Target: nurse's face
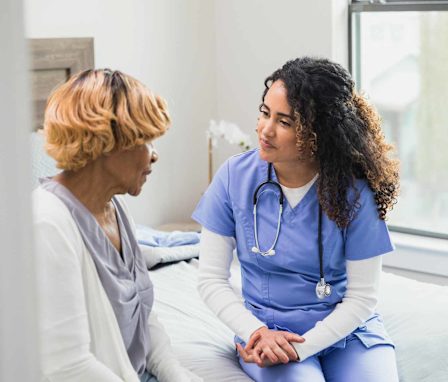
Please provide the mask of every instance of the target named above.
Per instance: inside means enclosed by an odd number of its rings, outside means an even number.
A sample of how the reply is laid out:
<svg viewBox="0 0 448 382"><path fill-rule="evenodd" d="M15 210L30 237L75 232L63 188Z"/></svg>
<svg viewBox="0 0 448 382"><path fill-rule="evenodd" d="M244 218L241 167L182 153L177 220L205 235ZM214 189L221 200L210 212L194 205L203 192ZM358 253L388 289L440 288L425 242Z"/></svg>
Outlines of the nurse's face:
<svg viewBox="0 0 448 382"><path fill-rule="evenodd" d="M283 82L279 80L272 84L267 92L263 103L260 107L260 114L258 119L257 130L260 148L259 154L262 159L270 163L291 162L297 162L299 159L299 153L296 144L296 132L292 109L287 100L287 90Z"/></svg>

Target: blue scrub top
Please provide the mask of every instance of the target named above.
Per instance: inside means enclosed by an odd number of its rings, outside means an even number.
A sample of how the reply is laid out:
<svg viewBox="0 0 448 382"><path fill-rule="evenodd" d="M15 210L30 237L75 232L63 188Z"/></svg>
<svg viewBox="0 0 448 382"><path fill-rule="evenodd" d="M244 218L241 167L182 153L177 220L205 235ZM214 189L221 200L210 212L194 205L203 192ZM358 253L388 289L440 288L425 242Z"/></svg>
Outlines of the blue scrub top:
<svg viewBox="0 0 448 382"><path fill-rule="evenodd" d="M267 180L268 163L259 158L258 148L230 158L220 168L193 214L193 218L208 230L224 236L236 238L238 258L241 264L242 280L242 291L246 307L270 328L303 334L328 315L342 299L346 290L346 271L345 260L360 260L388 253L394 249L385 222L379 218L373 193L365 180L357 180L355 185L360 195L357 212L347 228L342 230L323 213L322 220L323 258L325 280L333 286L332 296L323 300L316 298L315 287L320 278L318 244L318 217L319 209L316 181L296 207L291 208L285 199L279 237L275 249L275 256L264 257L251 251L255 243L253 216L253 194L258 185ZM279 191L276 187L265 186L259 194L257 206L257 224L260 249L267 250L272 246L276 234L279 206ZM382 324L381 316L376 314L354 332L367 347L382 343L392 344ZM355 191L350 189L348 198L354 198ZM335 347L345 346L345 340L341 340ZM273 170L271 179L278 181Z"/></svg>

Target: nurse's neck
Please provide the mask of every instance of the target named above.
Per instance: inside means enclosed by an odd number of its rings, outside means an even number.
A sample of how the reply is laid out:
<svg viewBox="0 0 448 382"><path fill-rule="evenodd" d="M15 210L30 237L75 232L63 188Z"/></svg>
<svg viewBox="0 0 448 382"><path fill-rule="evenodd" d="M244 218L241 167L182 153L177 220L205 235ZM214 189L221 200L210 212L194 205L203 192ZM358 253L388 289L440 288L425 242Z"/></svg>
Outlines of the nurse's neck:
<svg viewBox="0 0 448 382"><path fill-rule="evenodd" d="M292 162L274 162L273 164L278 181L282 185L289 188L296 188L304 186L314 178L318 171L318 166L316 161L301 161L299 162L296 161Z"/></svg>

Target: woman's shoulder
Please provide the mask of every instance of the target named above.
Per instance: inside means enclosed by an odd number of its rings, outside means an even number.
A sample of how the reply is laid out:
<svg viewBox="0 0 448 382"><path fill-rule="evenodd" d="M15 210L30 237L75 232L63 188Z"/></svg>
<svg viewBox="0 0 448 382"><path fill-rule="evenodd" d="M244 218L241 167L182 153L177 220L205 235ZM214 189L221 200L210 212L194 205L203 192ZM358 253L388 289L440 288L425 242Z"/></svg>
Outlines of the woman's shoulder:
<svg viewBox="0 0 448 382"><path fill-rule="evenodd" d="M32 196L33 206L33 222L35 235L37 242L42 244L42 239L44 239L43 243L51 242L53 246L57 243L64 243L64 246L68 246L78 254L82 254L83 241L77 225L66 205L54 194L41 187L34 189ZM65 252L68 255L72 252L68 251L62 251L60 255ZM46 251L50 251L47 247Z"/></svg>
<svg viewBox="0 0 448 382"><path fill-rule="evenodd" d="M61 229L72 229L77 227L72 217L70 212L64 203L54 194L39 186L32 192L33 212L33 220L34 224L38 224L45 223L59 227Z"/></svg>

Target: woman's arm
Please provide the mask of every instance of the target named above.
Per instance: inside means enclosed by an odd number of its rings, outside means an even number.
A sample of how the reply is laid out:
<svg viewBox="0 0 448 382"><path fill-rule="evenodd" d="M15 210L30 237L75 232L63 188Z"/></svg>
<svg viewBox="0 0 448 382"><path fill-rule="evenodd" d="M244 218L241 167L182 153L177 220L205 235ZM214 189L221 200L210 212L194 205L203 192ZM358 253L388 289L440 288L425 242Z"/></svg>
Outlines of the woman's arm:
<svg viewBox="0 0 448 382"><path fill-rule="evenodd" d="M61 228L61 224L50 219L37 218L34 224L37 254L38 284L38 296L40 316L40 337L42 362L41 366L44 379L59 382L118 382L123 381L102 363L97 360L90 350L90 337L88 315L86 308L81 266L80 252L82 248L76 240Z"/></svg>
<svg viewBox="0 0 448 382"><path fill-rule="evenodd" d="M169 338L164 328L159 321L155 312L151 311L148 322L151 342L150 347L150 353L147 359L147 368L149 372L156 376L159 382L170 382L174 381L179 382L202 382L202 379L182 366L173 352Z"/></svg>
<svg viewBox="0 0 448 382"><path fill-rule="evenodd" d="M301 361L330 346L348 335L354 330L371 317L375 310L377 304L382 262L381 256L376 256L365 260L346 261L347 275L347 286L344 298L326 318L316 323L315 327L302 335L305 340L305 343L292 343L298 354Z"/></svg>

